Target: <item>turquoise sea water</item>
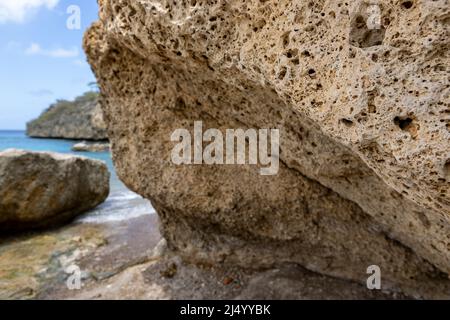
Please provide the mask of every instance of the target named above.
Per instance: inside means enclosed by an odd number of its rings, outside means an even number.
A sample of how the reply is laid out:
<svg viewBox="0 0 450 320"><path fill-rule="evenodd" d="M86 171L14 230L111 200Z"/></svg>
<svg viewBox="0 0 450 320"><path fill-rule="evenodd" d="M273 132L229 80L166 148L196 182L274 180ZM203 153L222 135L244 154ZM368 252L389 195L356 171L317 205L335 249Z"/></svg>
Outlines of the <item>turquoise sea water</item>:
<svg viewBox="0 0 450 320"><path fill-rule="evenodd" d="M115 172L110 153L108 152L95 153L83 152L75 152L71 151L72 146L79 141L71 140L49 139L36 139L27 137L24 131L4 131L0 130L0 151L13 148L34 151L47 151L70 154L74 154L104 161L106 163L111 174L110 185L111 191L107 200L101 205L80 218L79 221L84 222L95 222L118 221L135 217L146 214L153 214L154 210L148 201L127 189L125 185L119 180Z"/></svg>

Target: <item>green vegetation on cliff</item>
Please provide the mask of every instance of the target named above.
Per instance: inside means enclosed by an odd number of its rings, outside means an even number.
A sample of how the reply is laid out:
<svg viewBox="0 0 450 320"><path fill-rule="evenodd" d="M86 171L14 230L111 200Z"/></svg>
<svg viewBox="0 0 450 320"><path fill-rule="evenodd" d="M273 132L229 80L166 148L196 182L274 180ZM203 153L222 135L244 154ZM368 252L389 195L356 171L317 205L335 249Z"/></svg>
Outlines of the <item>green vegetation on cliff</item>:
<svg viewBox="0 0 450 320"><path fill-rule="evenodd" d="M56 119L62 116L63 112L65 114L77 113L80 111L79 108L82 105L89 103L96 103L98 97L98 93L89 91L78 97L76 97L74 101L64 100L66 99L60 99L43 111L39 117L39 118L29 123L36 123L46 121L53 119Z"/></svg>
<svg viewBox="0 0 450 320"><path fill-rule="evenodd" d="M48 108L36 119L27 124L27 134L32 137L47 138L82 139L91 140L103 140L107 139L106 130L101 110L98 104L98 92L89 91L78 97L73 101L63 100L59 100Z"/></svg>

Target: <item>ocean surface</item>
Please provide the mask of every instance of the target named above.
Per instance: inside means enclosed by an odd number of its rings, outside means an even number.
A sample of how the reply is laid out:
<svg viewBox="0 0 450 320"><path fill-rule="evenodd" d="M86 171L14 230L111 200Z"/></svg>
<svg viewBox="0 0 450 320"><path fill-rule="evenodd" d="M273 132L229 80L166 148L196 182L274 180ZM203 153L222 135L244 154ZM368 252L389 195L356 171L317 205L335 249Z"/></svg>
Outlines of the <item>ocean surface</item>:
<svg viewBox="0 0 450 320"><path fill-rule="evenodd" d="M112 161L110 152L93 153L87 152L75 152L71 151L71 147L79 141L70 140L48 139L35 139L27 137L24 131L4 131L0 130L0 152L10 148L34 151L48 151L62 153L79 155L104 161L106 163L111 174L110 183L110 194L107 200L102 204L96 208L79 217L76 221L90 223L99 223L120 221L148 214L154 214L155 212L149 201L136 194L131 191L118 179Z"/></svg>

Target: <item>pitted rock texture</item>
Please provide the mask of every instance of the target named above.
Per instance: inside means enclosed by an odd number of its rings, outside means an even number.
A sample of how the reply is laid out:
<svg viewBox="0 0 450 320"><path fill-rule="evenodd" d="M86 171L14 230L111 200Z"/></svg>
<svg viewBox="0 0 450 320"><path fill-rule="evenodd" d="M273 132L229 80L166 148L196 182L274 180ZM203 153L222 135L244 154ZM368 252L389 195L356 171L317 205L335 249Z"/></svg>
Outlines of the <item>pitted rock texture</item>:
<svg viewBox="0 0 450 320"><path fill-rule="evenodd" d="M86 158L54 153L36 152L29 152L21 150L10 149L0 153L0 231L18 231L48 227L52 227L66 222L104 202L109 194L109 174L106 164L100 161Z"/></svg>
<svg viewBox="0 0 450 320"><path fill-rule="evenodd" d="M36 119L27 123L27 135L31 137L40 138L54 138L88 140L107 140L106 125L103 118L103 114L97 99L97 94L93 92L89 92L82 96L78 97L73 101L59 101L51 106L46 110Z"/></svg>
<svg viewBox="0 0 450 320"><path fill-rule="evenodd" d="M448 1L411 1L411 6L401 1L186 1L104 0L100 3L100 21L94 24L85 36L85 49L99 81L103 98L102 102L118 174L129 187L151 200L161 217L165 236L171 248L196 261L223 262L255 267L267 266L279 262L296 262L312 270L349 279L364 281L366 267L374 263L381 267L388 282L409 292L421 287L422 292L448 292L448 275L450 271L450 211L448 75ZM255 166L177 166L171 163L171 133L178 128L192 129L193 123L202 119L205 128L279 128L281 132L280 172L277 176L261 177ZM374 4L378 4L381 26L371 30L365 22Z"/></svg>

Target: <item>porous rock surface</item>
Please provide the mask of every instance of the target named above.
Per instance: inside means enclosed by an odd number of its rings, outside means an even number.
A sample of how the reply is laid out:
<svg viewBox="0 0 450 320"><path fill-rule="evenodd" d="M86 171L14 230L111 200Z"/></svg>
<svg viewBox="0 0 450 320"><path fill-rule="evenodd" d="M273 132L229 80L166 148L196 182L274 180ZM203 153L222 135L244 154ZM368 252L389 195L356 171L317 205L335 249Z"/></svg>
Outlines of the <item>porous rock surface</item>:
<svg viewBox="0 0 450 320"><path fill-rule="evenodd" d="M380 265L385 282L410 293L448 296L450 265L450 181L448 50L449 3L445 1L198 1L100 0L100 20L86 33L84 46L101 87L102 103L119 175L130 188L150 199L160 215L164 234L170 247L193 261L230 263L250 267L259 267L294 261L316 272L364 282L367 265ZM191 128L198 119L208 128L279 128L282 134L279 175L263 177L255 166L176 166L171 161L171 133L178 128ZM371 30L367 24L369 8L375 4L379 9L381 26Z"/></svg>
<svg viewBox="0 0 450 320"><path fill-rule="evenodd" d="M0 230L11 231L32 229L55 226L65 222L95 207L105 201L109 193L109 173L107 167L103 162L82 157L54 153L36 152L29 152L21 150L10 149L0 153Z"/></svg>

